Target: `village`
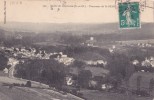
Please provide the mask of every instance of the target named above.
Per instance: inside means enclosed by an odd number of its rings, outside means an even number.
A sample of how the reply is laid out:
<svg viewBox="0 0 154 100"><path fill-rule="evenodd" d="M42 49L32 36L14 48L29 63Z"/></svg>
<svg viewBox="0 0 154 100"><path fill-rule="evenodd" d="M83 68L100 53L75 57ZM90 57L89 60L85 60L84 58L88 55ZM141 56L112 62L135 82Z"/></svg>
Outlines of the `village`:
<svg viewBox="0 0 154 100"><path fill-rule="evenodd" d="M127 88L125 83L124 85L124 80L129 81L134 80L133 75L137 75L134 77L141 76L136 73L142 74L149 73L153 74L154 70L154 55L150 55L150 51L144 51L149 49L153 50L153 44L147 43L139 43L133 44L128 42L127 44L119 42L118 43L109 45L104 48L104 47L98 45L97 40L93 37L89 37L84 43L80 43L80 47L73 47L75 48L86 49L90 50L88 52L82 51L81 53L75 54L71 51L67 51L68 46L66 49L67 53L64 51L56 52L51 52L41 49L33 47L27 47L21 46L17 47L13 46L11 47L7 47L2 45L0 48L0 52L4 54L7 59L8 59L6 63L6 67L3 66L3 72L7 74L10 77L14 78L14 77L26 79L30 80L35 81L49 85L49 87L53 87L58 90L62 90L73 94L84 98L84 92L82 95L82 89L95 90L110 92L115 92L122 93L121 90L126 92L125 88ZM135 51L138 52L144 52L145 56L135 55L131 54L134 56L126 55L135 52L129 51L135 48L141 49L141 51ZM138 82L129 84L131 88L137 84L141 85L140 80ZM142 87L138 86L136 90L132 91L137 91L142 90ZM125 55L119 53L119 49L126 53ZM56 76L48 70L51 67ZM49 82L58 77L57 82L51 82ZM141 94L137 92L136 95L143 95L147 92ZM34 76L31 74L36 70L39 72L35 72ZM62 85L60 87L55 85L54 83ZM26 72L30 69L25 69L30 67L31 71L30 72ZM152 92L148 92L147 95L152 95ZM74 55L66 55L72 53ZM122 60L116 59L117 57ZM97 52L91 52L95 50ZM152 75L150 79L153 79ZM148 85L147 87L147 91L148 91ZM113 68L117 67L118 69ZM147 56L147 52L149 53ZM131 70L130 72L127 70ZM127 62L127 67L126 65Z"/></svg>

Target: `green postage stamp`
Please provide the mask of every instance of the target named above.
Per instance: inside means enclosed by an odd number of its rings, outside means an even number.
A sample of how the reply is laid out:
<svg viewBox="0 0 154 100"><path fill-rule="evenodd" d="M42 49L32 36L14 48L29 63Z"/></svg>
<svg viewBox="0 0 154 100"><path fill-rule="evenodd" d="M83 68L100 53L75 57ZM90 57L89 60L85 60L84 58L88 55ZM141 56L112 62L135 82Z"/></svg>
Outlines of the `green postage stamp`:
<svg viewBox="0 0 154 100"><path fill-rule="evenodd" d="M140 15L139 11L140 13L139 6L139 2L127 2L123 3L119 3L119 24L120 28L124 29L127 28L125 29L134 28L140 28L141 27L140 22Z"/></svg>

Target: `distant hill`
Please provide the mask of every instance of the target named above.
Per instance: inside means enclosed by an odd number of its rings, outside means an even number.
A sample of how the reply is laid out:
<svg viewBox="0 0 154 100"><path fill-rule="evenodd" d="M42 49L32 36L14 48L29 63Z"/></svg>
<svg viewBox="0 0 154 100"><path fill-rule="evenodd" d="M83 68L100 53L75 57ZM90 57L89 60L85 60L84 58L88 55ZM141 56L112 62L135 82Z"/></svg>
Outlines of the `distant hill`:
<svg viewBox="0 0 154 100"><path fill-rule="evenodd" d="M88 34L99 33L104 33L104 34L118 30L118 25L117 23L107 24L82 24L66 23L59 24L51 23L19 23L13 22L15 23L8 23L4 25L0 24L0 26L1 26L6 30L14 31L29 32L43 33L62 32L66 32L66 33L70 32L83 34L88 33Z"/></svg>
<svg viewBox="0 0 154 100"><path fill-rule="evenodd" d="M29 32L32 36L32 34L42 34L38 36L43 36L42 32L43 33L46 34L48 34L48 37L50 37L50 33L52 38L53 34L65 34L70 35L68 34L79 35L97 35L99 39L114 40L127 40L144 39L153 39L154 37L154 23L142 23L142 25L140 29L119 29L118 23L99 24L84 24L66 23L61 24L47 23L8 23L4 25L0 24L0 31L1 33L5 31L3 30L8 31L4 33L18 33L28 35ZM2 30L4 31L1 31Z"/></svg>
<svg viewBox="0 0 154 100"><path fill-rule="evenodd" d="M93 23L89 24L72 23L64 23L60 24L54 23L31 23L15 22L11 22L4 25L3 23L0 23L0 28L5 28L3 29L13 31L30 32L40 32L44 33L60 31L63 32L76 32L74 31L84 33L84 32L87 33L101 33L105 34L108 33L117 32L119 32L117 31L122 32L126 30L119 30L119 24L117 23L104 23L100 24L102 23L96 24L97 23L91 24ZM141 31L142 30L144 29L146 31L150 29L154 30L153 28L154 24L152 23L142 23ZM138 30L139 29L135 30L138 31ZM132 29L131 31L133 31Z"/></svg>

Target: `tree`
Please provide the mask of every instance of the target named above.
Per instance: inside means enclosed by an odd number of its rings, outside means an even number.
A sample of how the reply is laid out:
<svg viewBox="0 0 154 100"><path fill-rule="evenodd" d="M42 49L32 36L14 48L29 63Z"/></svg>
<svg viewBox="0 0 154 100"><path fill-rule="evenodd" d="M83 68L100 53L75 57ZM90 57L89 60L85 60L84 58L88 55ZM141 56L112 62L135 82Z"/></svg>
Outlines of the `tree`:
<svg viewBox="0 0 154 100"><path fill-rule="evenodd" d="M149 94L153 91L154 85L154 79L152 79L154 78L150 79L149 86Z"/></svg>
<svg viewBox="0 0 154 100"><path fill-rule="evenodd" d="M0 70L3 70L7 65L8 60L7 57L6 57L2 54L0 54Z"/></svg>
<svg viewBox="0 0 154 100"><path fill-rule="evenodd" d="M142 78L142 76L138 76L137 79L137 84L136 82L137 87L137 91L140 91L141 82Z"/></svg>
<svg viewBox="0 0 154 100"><path fill-rule="evenodd" d="M91 71L87 70L83 70L79 72L78 80L78 84L82 87L84 88L88 88L88 86L89 82L92 77L92 75Z"/></svg>
<svg viewBox="0 0 154 100"><path fill-rule="evenodd" d="M17 71L16 76L21 78L30 79L28 80L33 80L44 83L51 85L49 86L53 85L58 88L60 88L62 86L64 79L66 71L65 65L58 62L52 59L48 60L40 60L37 59L33 60L28 60L24 62L26 63L17 65L16 69Z"/></svg>
<svg viewBox="0 0 154 100"><path fill-rule="evenodd" d="M75 60L74 62L74 66L78 66L76 67L80 68L84 65L86 64L82 61Z"/></svg>

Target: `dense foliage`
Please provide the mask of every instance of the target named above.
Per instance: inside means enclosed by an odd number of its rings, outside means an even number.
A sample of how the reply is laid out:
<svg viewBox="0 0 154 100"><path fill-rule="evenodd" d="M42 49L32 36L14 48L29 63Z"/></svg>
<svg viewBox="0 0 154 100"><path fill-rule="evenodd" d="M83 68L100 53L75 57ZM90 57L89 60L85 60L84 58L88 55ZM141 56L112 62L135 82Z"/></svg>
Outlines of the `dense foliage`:
<svg viewBox="0 0 154 100"><path fill-rule="evenodd" d="M23 64L18 64L16 68L17 72L16 71L16 76L20 78L26 78L24 79L34 80L36 81L45 83L51 85L55 85L56 83L56 86L61 86L59 85L63 84L64 79L65 75L65 71L67 71L67 70L64 65L57 62L58 61L53 60L49 59L51 60L28 60Z"/></svg>
<svg viewBox="0 0 154 100"><path fill-rule="evenodd" d="M1 51L0 53L0 70L2 70L6 67L9 67L7 65L8 59Z"/></svg>

